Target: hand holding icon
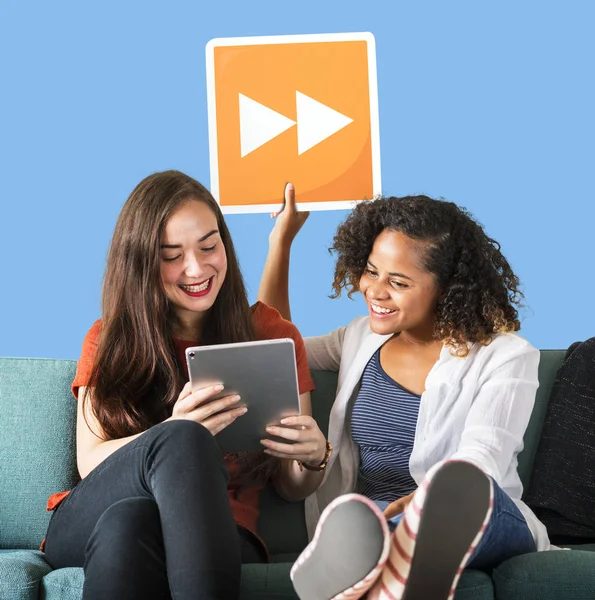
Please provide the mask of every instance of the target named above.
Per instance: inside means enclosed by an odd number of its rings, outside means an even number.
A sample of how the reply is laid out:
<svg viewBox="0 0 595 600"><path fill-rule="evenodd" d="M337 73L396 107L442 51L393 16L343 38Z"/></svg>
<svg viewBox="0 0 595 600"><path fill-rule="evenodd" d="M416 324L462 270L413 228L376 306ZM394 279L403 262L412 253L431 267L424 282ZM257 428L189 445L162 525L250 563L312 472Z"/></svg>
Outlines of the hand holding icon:
<svg viewBox="0 0 595 600"><path fill-rule="evenodd" d="M284 196L284 208L280 211L271 213L271 218L277 219L269 237L269 242L271 246L279 244L290 246L296 236L308 218L310 213L309 211L298 211L296 206L295 197L295 186L291 183L287 183L285 187Z"/></svg>

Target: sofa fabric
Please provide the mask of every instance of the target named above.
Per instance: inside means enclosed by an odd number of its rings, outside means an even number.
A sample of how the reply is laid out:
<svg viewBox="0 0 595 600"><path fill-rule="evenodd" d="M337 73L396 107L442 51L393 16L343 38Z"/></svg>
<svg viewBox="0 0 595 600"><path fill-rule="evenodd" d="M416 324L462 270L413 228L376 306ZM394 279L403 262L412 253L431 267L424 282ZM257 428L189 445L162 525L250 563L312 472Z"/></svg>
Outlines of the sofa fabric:
<svg viewBox="0 0 595 600"><path fill-rule="evenodd" d="M75 448L75 428L76 402L69 389L76 369L75 361L40 359L13 359L1 358L0 366L0 548L38 549L46 531L50 516L46 509L47 498L54 492L69 489L77 479Z"/></svg>
<svg viewBox="0 0 595 600"><path fill-rule="evenodd" d="M51 569L45 561L41 552L28 550L0 550L0 600L38 600L40 587L44 576L50 573Z"/></svg>
<svg viewBox="0 0 595 600"><path fill-rule="evenodd" d="M527 554L510 559L494 569L492 575L496 600L593 600L595 596L595 552L580 550L562 550Z"/></svg>
<svg viewBox="0 0 595 600"><path fill-rule="evenodd" d="M564 352L556 350L541 350L540 355L540 361L538 373L539 385L536 395L535 404L524 439L524 448L518 458L518 471L525 490L528 488L531 478L533 467L546 414L549 399L554 383L557 371L561 365L564 357Z"/></svg>
<svg viewBox="0 0 595 600"><path fill-rule="evenodd" d="M571 540L578 542L595 542L595 337L582 342L577 342L570 347L556 377L550 398L533 470L532 482L526 493L526 500L537 516L546 526L554 543L565 543Z"/></svg>
<svg viewBox="0 0 595 600"><path fill-rule="evenodd" d="M45 534L50 515L45 509L48 496L54 492L68 489L77 482L75 451L75 423L76 403L69 390L77 362L64 360L0 358L0 555L0 600L80 600L83 582L83 571L79 568L51 570L37 549ZM492 575L478 571L465 571L459 583L454 600L532 599L547 600L595 598L595 552L593 547L579 546L574 550L528 555L514 558L499 566ZM262 493L259 532L268 545L272 561L269 565L244 565L242 575L241 600L288 600L297 598L288 575L292 564L307 542L303 503L289 503L281 499L271 487ZM552 385L564 355L564 351L542 351L539 373L540 385L534 410L525 438L525 448L519 458L519 472L526 488L530 478ZM337 378L335 373L315 371L313 375L317 388L311 397L314 415L323 431L327 431L330 408L334 398Z"/></svg>
<svg viewBox="0 0 595 600"><path fill-rule="evenodd" d="M274 564L266 565L245 565L242 570L242 580L240 600L299 600L291 584L289 574L292 563ZM84 578L82 568L68 568L51 572L43 580L40 587L40 600L80 600L82 592ZM487 574L477 571L470 571L465 573L461 579L454 600L494 600L492 580Z"/></svg>

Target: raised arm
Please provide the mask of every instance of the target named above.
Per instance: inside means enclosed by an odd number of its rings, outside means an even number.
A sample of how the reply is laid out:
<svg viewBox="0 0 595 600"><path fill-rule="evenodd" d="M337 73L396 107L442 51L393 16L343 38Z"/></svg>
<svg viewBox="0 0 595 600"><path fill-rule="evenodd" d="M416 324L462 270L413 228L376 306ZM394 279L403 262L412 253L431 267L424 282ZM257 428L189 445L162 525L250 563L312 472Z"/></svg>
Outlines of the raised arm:
<svg viewBox="0 0 595 600"><path fill-rule="evenodd" d="M291 321L289 294L289 271L291 246L295 237L309 216L309 212L303 211L298 213L295 202L295 190L293 184L287 183L285 190L285 202L284 209L279 213L272 213L271 217L277 219L269 237L269 249L262 275L258 295L258 300L278 310L285 319Z"/></svg>

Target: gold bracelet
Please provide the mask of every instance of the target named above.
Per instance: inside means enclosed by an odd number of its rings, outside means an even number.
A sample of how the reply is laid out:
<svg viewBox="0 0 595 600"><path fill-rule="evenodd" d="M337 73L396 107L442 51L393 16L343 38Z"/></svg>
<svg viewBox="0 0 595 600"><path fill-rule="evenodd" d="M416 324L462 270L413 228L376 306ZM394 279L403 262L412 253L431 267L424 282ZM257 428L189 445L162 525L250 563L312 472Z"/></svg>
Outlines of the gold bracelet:
<svg viewBox="0 0 595 600"><path fill-rule="evenodd" d="M297 461L301 472L305 467L305 469L318 472L322 471L326 468L331 456L333 448L329 441L327 439L326 444L326 450L325 455L322 461L319 465L312 465L305 463L301 461Z"/></svg>

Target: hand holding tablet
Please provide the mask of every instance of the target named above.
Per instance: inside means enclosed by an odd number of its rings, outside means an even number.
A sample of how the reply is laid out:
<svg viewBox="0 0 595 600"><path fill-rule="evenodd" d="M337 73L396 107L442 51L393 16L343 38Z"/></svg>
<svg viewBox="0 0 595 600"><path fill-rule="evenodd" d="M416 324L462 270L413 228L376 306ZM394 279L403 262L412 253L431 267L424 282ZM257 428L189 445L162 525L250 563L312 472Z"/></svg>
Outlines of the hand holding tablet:
<svg viewBox="0 0 595 600"><path fill-rule="evenodd" d="M172 411L172 418L188 418L203 425L215 436L247 411L245 406L237 406L240 398L236 393L224 396L219 396L217 400L212 399L221 393L224 387L220 385L209 386L193 391L189 381L184 387Z"/></svg>
<svg viewBox="0 0 595 600"><path fill-rule="evenodd" d="M284 418L300 415L299 395L294 344L292 339L277 339L208 346L191 347L186 350L191 394L177 401L184 404L178 408L189 410L189 404L194 402L204 423L214 434L222 450L228 452L251 450L263 450L262 439L270 437L267 426L279 426ZM283 443L292 443L284 434ZM247 409L245 413L240 412L243 408Z"/></svg>

